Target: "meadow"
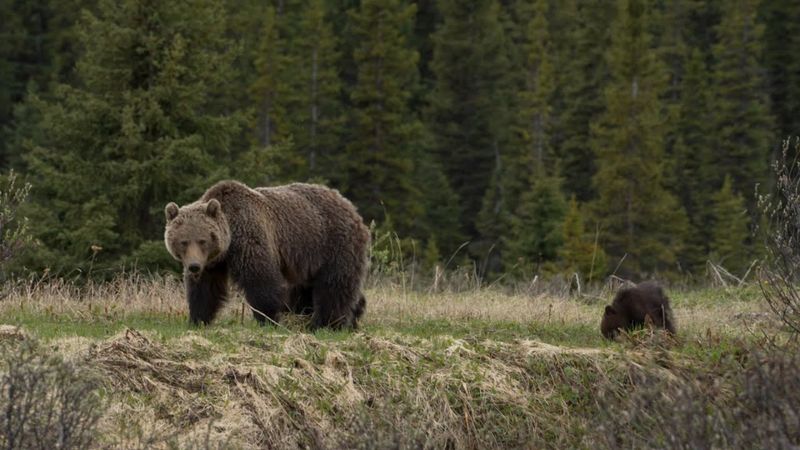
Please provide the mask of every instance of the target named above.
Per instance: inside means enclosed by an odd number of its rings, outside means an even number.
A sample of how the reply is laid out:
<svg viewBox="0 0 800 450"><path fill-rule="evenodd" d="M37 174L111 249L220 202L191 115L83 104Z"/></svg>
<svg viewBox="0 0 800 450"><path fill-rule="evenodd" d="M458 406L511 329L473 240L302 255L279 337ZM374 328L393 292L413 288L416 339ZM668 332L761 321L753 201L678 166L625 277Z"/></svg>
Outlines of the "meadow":
<svg viewBox="0 0 800 450"><path fill-rule="evenodd" d="M92 447L102 448L610 448L647 446L669 448L677 433L667 428L694 413L681 399L698 389L707 423L694 417L688 421L706 428L690 431L683 443L700 444L701 437L719 445L719 427L738 439L739 418L726 416L729 405L741 405L747 384L740 375L752 371L757 354L783 338L780 324L766 310L758 284L697 289L669 289L679 333L677 339L648 329L635 332L611 343L599 334L599 319L616 286L600 285L579 294L562 282L480 286L457 281L413 288L407 277L372 278L367 289L368 309L358 332L308 331L303 316L286 315L279 326L258 327L237 294L210 327L189 327L182 283L175 279L126 276L115 281L81 286L53 279L9 285L0 306L0 336L6 348L36 340L39 353L58 356L97 382L100 415Z"/></svg>

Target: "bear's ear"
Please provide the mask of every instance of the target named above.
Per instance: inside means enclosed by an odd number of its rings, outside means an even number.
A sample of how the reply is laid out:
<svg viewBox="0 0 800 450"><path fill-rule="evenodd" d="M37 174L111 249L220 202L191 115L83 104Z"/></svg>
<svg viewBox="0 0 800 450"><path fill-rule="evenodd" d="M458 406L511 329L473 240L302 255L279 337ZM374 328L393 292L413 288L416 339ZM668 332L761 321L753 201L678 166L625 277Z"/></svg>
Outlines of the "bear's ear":
<svg viewBox="0 0 800 450"><path fill-rule="evenodd" d="M605 315L612 315L616 314L616 312L612 306L608 305L605 308Z"/></svg>
<svg viewBox="0 0 800 450"><path fill-rule="evenodd" d="M206 213L211 217L217 217L218 214L220 209L220 205L219 201L215 199L211 199L208 203L206 207Z"/></svg>
<svg viewBox="0 0 800 450"><path fill-rule="evenodd" d="M178 214L179 209L177 204L173 202L171 202L166 205L165 210L165 215L167 222L169 222L175 218Z"/></svg>

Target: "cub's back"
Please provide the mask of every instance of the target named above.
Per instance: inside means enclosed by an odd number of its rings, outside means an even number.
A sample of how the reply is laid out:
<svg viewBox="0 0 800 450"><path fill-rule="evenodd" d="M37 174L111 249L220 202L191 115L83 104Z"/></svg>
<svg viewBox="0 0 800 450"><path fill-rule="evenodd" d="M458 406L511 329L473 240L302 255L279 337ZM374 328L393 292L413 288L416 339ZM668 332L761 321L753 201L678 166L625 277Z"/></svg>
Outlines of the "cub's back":
<svg viewBox="0 0 800 450"><path fill-rule="evenodd" d="M625 312L631 322L638 325L644 323L645 316L649 315L652 319L656 320L658 326L663 326L669 330L674 332L674 327L672 323L672 313L668 298L660 285L652 282L646 282L630 288L624 289L618 293L613 302L614 307Z"/></svg>

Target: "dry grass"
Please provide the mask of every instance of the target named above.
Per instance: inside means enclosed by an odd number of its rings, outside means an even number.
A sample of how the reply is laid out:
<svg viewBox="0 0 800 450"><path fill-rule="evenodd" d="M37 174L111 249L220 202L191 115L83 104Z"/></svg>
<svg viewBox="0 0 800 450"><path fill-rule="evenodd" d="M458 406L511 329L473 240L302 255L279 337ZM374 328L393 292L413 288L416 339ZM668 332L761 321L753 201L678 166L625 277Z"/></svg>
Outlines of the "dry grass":
<svg viewBox="0 0 800 450"><path fill-rule="evenodd" d="M213 326L194 330L187 327L182 285L177 280L144 278L80 287L56 280L10 285L0 306L0 323L23 326L25 334L14 331L15 340L30 334L46 341L47 348L100 374L108 407L100 421L101 448L592 448L595 421L603 413L596 394L600 386L611 386L612 392L623 392L633 370L646 368L657 377L671 379L693 368L713 365L719 355L735 351L761 334L774 331L774 323L764 319L761 303L752 288L671 293L681 338L676 342L645 330L613 345L601 339L597 327L604 302L611 292L600 289L579 298L570 298L565 290L514 289L496 286L458 291L411 290L394 283L373 283L367 291L368 309L362 332L306 334L302 321L287 315L283 328L258 328L242 311L238 294Z"/></svg>
<svg viewBox="0 0 800 450"><path fill-rule="evenodd" d="M211 447L252 448L345 448L358 444L383 442L388 446L439 448L517 447L529 443L547 443L553 432L563 426L581 427L580 408L573 412L563 394L566 383L590 379L597 381L621 372L623 363L596 349L560 351L557 347L530 340L506 343L488 341L471 343L451 338L411 339L400 335L382 339L358 333L337 346L305 334L265 340L261 344L223 353L215 344L196 337L161 343L153 336L128 330L87 350L86 359L102 372L115 398L133 400L114 404L101 422L102 435L118 437L131 429L147 430L107 444L125 449L145 441L151 446L189 445L189 440L210 430L207 438ZM589 383L577 382L573 388L578 405L590 401ZM211 360L196 359L192 354L216 354ZM568 373L580 370L581 376L571 380ZM569 435L559 441L569 443Z"/></svg>
<svg viewBox="0 0 800 450"><path fill-rule="evenodd" d="M555 294L550 291L523 291L490 287L459 291L432 292L424 290L411 290L394 283L374 284L367 290L368 310L364 325L388 326L431 320L464 321L498 321L521 324L564 324L596 326L604 304L609 302L614 292L604 286L578 298L570 297L567 290L561 289ZM91 320L102 318L115 320L138 314L155 314L168 317L183 318L187 313L182 282L173 278L130 278L124 277L111 282L91 283L81 286L59 279L37 282L23 282L7 287L4 300L0 303L0 313L21 310ZM693 302L701 293L672 292L670 297L680 305L675 309L676 320L683 332L700 333L708 330L738 334L743 329L768 319L768 311L761 302L753 300L758 294L755 287L744 289L738 288L718 289L708 292L708 298ZM221 317L240 318L244 299L235 290Z"/></svg>
<svg viewBox="0 0 800 450"><path fill-rule="evenodd" d="M172 278L157 278L121 277L111 282L89 282L82 286L60 278L34 281L22 281L6 286L4 298L0 305L0 311L24 310L92 319L97 317L98 312L108 315L113 314L156 313L169 315L174 314L185 314L187 310L182 283Z"/></svg>

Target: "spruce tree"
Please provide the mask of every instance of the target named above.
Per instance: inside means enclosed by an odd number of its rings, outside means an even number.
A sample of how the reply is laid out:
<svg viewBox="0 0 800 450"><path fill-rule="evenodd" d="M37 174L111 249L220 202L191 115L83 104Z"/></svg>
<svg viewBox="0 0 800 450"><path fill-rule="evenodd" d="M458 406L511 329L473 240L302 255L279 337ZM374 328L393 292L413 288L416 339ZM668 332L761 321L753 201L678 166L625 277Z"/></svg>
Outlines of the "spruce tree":
<svg viewBox="0 0 800 450"><path fill-rule="evenodd" d="M0 166L20 166L20 154L9 153L7 149L15 144L9 141L14 139L13 126L26 127L27 123L20 120L14 121L14 108L20 107L29 89L41 95L48 96L50 83L70 81L76 55L77 40L75 23L83 8L91 8L95 1L57 0L32 0L28 1L0 1Z"/></svg>
<svg viewBox="0 0 800 450"><path fill-rule="evenodd" d="M514 84L518 95L508 99L508 124L503 127L508 130L504 151L494 153L495 162L490 181L482 202L476 225L485 244L507 261L516 264L517 258L509 248L516 238L512 224L519 206L521 193L531 190L532 173L546 174L542 169L545 158L550 158L550 105L553 75L549 51L549 36L547 28L547 2L538 1L534 4L516 3L516 23L513 27L505 14L500 16L507 42L513 41L513 46L508 46L509 75L505 82Z"/></svg>
<svg viewBox="0 0 800 450"><path fill-rule="evenodd" d="M225 102L227 107L234 109L244 108L251 109L251 121L239 140L241 144L240 148L234 148L234 156L243 150L250 150L257 141L259 136L256 127L260 125L255 116L263 105L254 93L253 88L256 79L261 75L255 67L256 60L260 55L260 48L264 42L265 35L264 30L269 31L265 22L269 7L275 10L271 3L260 0L225 0L224 4L226 16L226 35L237 48L236 57L232 63L232 69L235 74L231 83L220 92L220 100Z"/></svg>
<svg viewBox="0 0 800 450"><path fill-rule="evenodd" d="M596 233L587 231L584 221L584 215L579 206L574 194L568 204L563 223L563 244L559 251L559 259L562 273L569 274L578 273L585 281L598 281L605 275L607 263L606 255L597 241Z"/></svg>
<svg viewBox="0 0 800 450"><path fill-rule="evenodd" d="M800 46L800 3L780 0L764 0L761 15L765 24L764 45L764 64L767 70L771 97L772 109L774 113L779 141L788 137L800 136L800 55L797 50Z"/></svg>
<svg viewBox="0 0 800 450"><path fill-rule="evenodd" d="M732 177L734 190L747 196L749 211L754 215L755 199L753 194L756 184L767 179L768 165L773 148L777 143L773 133L773 121L769 112L768 96L765 87L764 70L760 63L763 50L763 25L756 22L759 0L726 0L722 9L723 15L717 29L718 41L712 49L715 63L711 88L713 97L713 157L714 177L707 181L717 187L721 186L726 173Z"/></svg>
<svg viewBox="0 0 800 450"><path fill-rule="evenodd" d="M712 154L711 127L708 121L703 119L712 116L709 92L709 77L704 54L698 49L693 49L689 58L685 65L685 73L680 85L680 98L673 130L675 141L672 151L673 171L670 181L670 186L686 211L689 222L689 231L686 242L686 246L680 258L682 266L691 273L699 273L704 267L709 250L708 245L712 227L709 207L714 190L709 180L713 178L715 169L711 163Z"/></svg>
<svg viewBox="0 0 800 450"><path fill-rule="evenodd" d="M338 69L340 54L337 48L337 42L327 18L327 9L324 0L312 0L303 4L299 11L294 14L298 16L288 51L290 61L285 76L288 86L284 99L280 99L287 113L287 131L293 142L293 152L301 156L304 164L292 178L301 180L335 173L339 146L344 117L341 104L342 86Z"/></svg>
<svg viewBox="0 0 800 450"><path fill-rule="evenodd" d="M658 50L662 60L666 67L668 75L667 82L663 97L667 105L671 107L679 102L681 95L681 83L686 71L686 63L692 49L697 39L696 21L704 14L704 0L684 0L680 1L653 2L651 18L648 29L653 35L652 46ZM668 150L671 145L667 145Z"/></svg>
<svg viewBox="0 0 800 450"><path fill-rule="evenodd" d="M430 105L426 119L429 130L433 134L436 154L463 206L461 221L469 237L477 237L476 219L485 201L493 172L499 170L495 163L502 162L502 155L506 152L509 86L509 65L506 39L501 21L501 8L497 0L440 0L437 5L444 21L432 37L434 45L431 68L435 78L435 84L429 96ZM487 195L500 195L496 192Z"/></svg>
<svg viewBox="0 0 800 450"><path fill-rule="evenodd" d="M530 189L522 193L518 207L511 221L512 225L510 237L506 242L508 249L506 257L508 267L529 265L555 261L564 242L563 225L567 207L561 188L560 179L553 176L546 176L540 171L531 177Z"/></svg>
<svg viewBox="0 0 800 450"><path fill-rule="evenodd" d="M749 221L744 199L734 192L731 176L726 176L721 189L714 194L712 211L713 217L713 226L710 244L711 258L735 275L742 275L748 266L750 253L748 244L749 232Z"/></svg>
<svg viewBox="0 0 800 450"><path fill-rule="evenodd" d="M649 28L653 36L651 46L658 51L666 70L667 80L661 99L665 114L664 144L665 156L664 174L667 185L674 194L680 188L682 181L673 179L672 177L679 169L674 165L682 163L676 153L676 146L679 139L679 126L682 95L682 84L686 74L690 51L687 41L691 40L689 34L692 29L692 17L700 10L700 4L695 0L688 0L677 2L658 2L654 4Z"/></svg>
<svg viewBox="0 0 800 450"><path fill-rule="evenodd" d="M24 49L27 34L20 16L12 7L12 2L1 2L0 7L0 17L4 17L0 24L0 165L5 166L7 162L6 147L6 127L11 121L15 104L21 100L24 95L27 78L25 73L21 70L17 61Z"/></svg>
<svg viewBox="0 0 800 450"><path fill-rule="evenodd" d="M284 78L287 72L288 59L285 48L286 40L280 33L280 28L278 24L278 16L273 6L267 6L264 12L261 28L261 36L254 57L254 66L256 77L251 87L252 95L255 101L257 113L257 122L254 127L257 136L256 143L262 147L285 142L288 136L286 111L281 101L288 89ZM284 161L285 166L294 164L301 165L299 161Z"/></svg>
<svg viewBox="0 0 800 450"><path fill-rule="evenodd" d="M662 170L663 148L663 115L660 100L666 80L663 66L649 46L651 41L646 27L648 18L645 3L641 0L617 0L617 16L612 25L612 43L606 55L612 78L605 91L606 110L594 124L592 144L598 165L593 181L598 197L593 203L593 211L600 224L603 245L613 262L626 258L621 273L639 274L673 269L682 245L686 226L685 214L676 199L665 188Z"/></svg>
<svg viewBox="0 0 800 450"><path fill-rule="evenodd" d="M281 2L275 7L271 5L264 7L259 39L250 52L256 76L251 82L249 103L254 104L257 114L253 128L259 149L251 149L247 153L270 153L269 157L280 169L276 175L278 180L287 181L317 180L328 181L339 172L337 164L343 159L340 140L345 123L341 102L342 90L338 64L340 55L332 28L328 21L326 3L322 0L313 0L309 2ZM270 151L266 147L278 146Z"/></svg>
<svg viewBox="0 0 800 450"><path fill-rule="evenodd" d="M349 109L344 190L367 221L382 221L387 213L391 216L399 236L408 236L421 211L418 188L413 181L414 167L413 157L421 145L423 126L409 106L410 98L418 80L417 68L418 54L408 44L408 34L412 28L416 8L412 5L408 6L399 0L363 0L358 8L349 12L350 25L357 45L353 52L353 60L357 69L357 81L350 91L351 105Z"/></svg>
<svg viewBox="0 0 800 450"><path fill-rule="evenodd" d="M556 164L551 146L553 121L551 104L554 90L554 68L552 62L551 45L547 19L548 1L538 0L532 6L532 10L522 38L523 60L523 86L516 99L518 145L519 151L511 153L505 168L505 197L510 223L502 232L507 250L505 257L508 267L555 260L561 241L561 225L566 207L566 202L561 191L561 180L553 174ZM501 223L503 216L494 222Z"/></svg>
<svg viewBox="0 0 800 450"><path fill-rule="evenodd" d="M30 139L19 139L32 185L32 203L38 207L31 214L34 233L52 257L45 264L71 268L117 261L132 252L138 257L164 261L163 242L163 205L172 200L181 203L196 199L211 182L225 174L226 153L242 122L237 115L224 115L215 98L214 91L230 81L230 43L224 38L224 13L216 0L191 0L184 2L161 2L149 0L127 0L122 2L102 1L97 15L86 13L80 25L80 40L86 51L77 62L76 85L59 85L51 101L33 96L27 106L39 120Z"/></svg>
<svg viewBox="0 0 800 450"><path fill-rule="evenodd" d="M447 259L459 249L466 239L461 230L459 219L461 215L461 208L458 198L452 189L441 167L428 146L423 146L416 149L414 156L414 166L413 181L420 194L421 215L415 222L412 231L412 236L425 241L427 245L433 245L439 253Z"/></svg>
<svg viewBox="0 0 800 450"><path fill-rule="evenodd" d="M603 87L609 78L608 67L604 54L609 44L609 25L616 10L607 3L584 0L561 1L556 23L560 26L554 29L552 40L556 45L556 92L554 104L554 147L560 160L566 192L576 195L579 201L584 202L595 197L594 188L591 181L596 169L595 155L590 145L591 137L590 124L596 121L604 107Z"/></svg>
<svg viewBox="0 0 800 450"><path fill-rule="evenodd" d="M552 168L555 163L551 145L553 121L551 104L554 96L555 82L553 59L547 17L549 3L545 0L536 0L533 6L533 16L527 24L523 48L525 59L522 69L525 74L523 88L517 96L519 125L518 130L524 150L520 161L527 169L538 169Z"/></svg>

